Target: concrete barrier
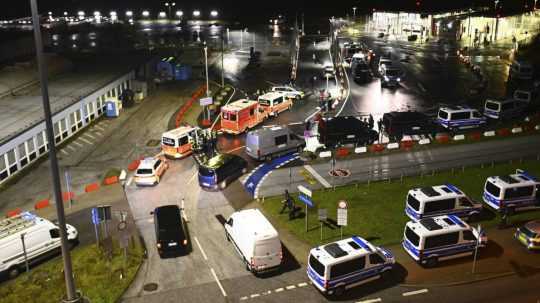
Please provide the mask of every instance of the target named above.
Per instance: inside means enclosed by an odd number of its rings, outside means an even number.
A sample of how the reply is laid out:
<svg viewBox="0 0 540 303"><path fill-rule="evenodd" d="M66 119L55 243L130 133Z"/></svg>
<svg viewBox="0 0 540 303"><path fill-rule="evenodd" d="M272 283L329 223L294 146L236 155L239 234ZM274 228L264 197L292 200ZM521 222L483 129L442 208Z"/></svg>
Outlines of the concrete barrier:
<svg viewBox="0 0 540 303"><path fill-rule="evenodd" d="M48 199L44 199L44 200L39 201L34 205L34 209L37 210L50 206L50 201Z"/></svg>
<svg viewBox="0 0 540 303"><path fill-rule="evenodd" d="M420 145L426 145L431 143L431 140L428 138L424 138L426 139L421 139L419 142Z"/></svg>
<svg viewBox="0 0 540 303"><path fill-rule="evenodd" d="M357 154L366 153L367 151L367 147L363 146L364 147L359 147L355 148L354 152Z"/></svg>
<svg viewBox="0 0 540 303"><path fill-rule="evenodd" d="M323 151L325 152L320 152L319 155L320 158L326 158L331 157L332 154L331 151Z"/></svg>
<svg viewBox="0 0 540 303"><path fill-rule="evenodd" d="M373 152L380 152L384 151L385 148L384 145L380 144L373 144L372 146L371 144L370 151Z"/></svg>
<svg viewBox="0 0 540 303"><path fill-rule="evenodd" d="M450 141L450 137L446 135L447 136L437 136L436 139L438 143L448 143Z"/></svg>
<svg viewBox="0 0 540 303"><path fill-rule="evenodd" d="M454 141L458 141L465 140L465 135L461 134L459 135L455 135L453 138Z"/></svg>
<svg viewBox="0 0 540 303"><path fill-rule="evenodd" d="M88 185L85 187L85 192L87 193L91 192L96 191L99 189L99 185L97 183L93 183Z"/></svg>
<svg viewBox="0 0 540 303"><path fill-rule="evenodd" d="M393 142L395 143L390 143L385 147L389 150L398 149L399 147L399 143Z"/></svg>
<svg viewBox="0 0 540 303"><path fill-rule="evenodd" d="M62 198L63 202L66 202L70 200L73 200L75 196L74 192L63 192L62 194Z"/></svg>
<svg viewBox="0 0 540 303"><path fill-rule="evenodd" d="M400 147L403 149L409 149L413 147L414 145L414 141L410 140L402 140L400 144Z"/></svg>
<svg viewBox="0 0 540 303"><path fill-rule="evenodd" d="M496 133L498 136L509 136L511 134L511 130L507 128L504 128L497 130Z"/></svg>
<svg viewBox="0 0 540 303"><path fill-rule="evenodd" d="M104 185L110 185L115 184L119 182L119 180L118 176L111 176L113 177L109 177L104 180Z"/></svg>
<svg viewBox="0 0 540 303"><path fill-rule="evenodd" d="M514 134L515 134L523 132L523 128L521 127L514 127L516 128L512 128L511 132Z"/></svg>
<svg viewBox="0 0 540 303"><path fill-rule="evenodd" d="M482 134L479 132L473 132L469 134L468 137L471 140L479 140L481 138Z"/></svg>
<svg viewBox="0 0 540 303"><path fill-rule="evenodd" d="M350 153L349 150L349 149L343 147L336 149L336 156L340 157L344 157L348 155Z"/></svg>
<svg viewBox="0 0 540 303"><path fill-rule="evenodd" d="M494 131L487 131L482 134L486 137L492 137L496 136L496 132Z"/></svg>
<svg viewBox="0 0 540 303"><path fill-rule="evenodd" d="M6 214L6 217L11 218L9 217L13 217L19 215L22 211L22 209L18 208L16 208L16 209L8 211Z"/></svg>

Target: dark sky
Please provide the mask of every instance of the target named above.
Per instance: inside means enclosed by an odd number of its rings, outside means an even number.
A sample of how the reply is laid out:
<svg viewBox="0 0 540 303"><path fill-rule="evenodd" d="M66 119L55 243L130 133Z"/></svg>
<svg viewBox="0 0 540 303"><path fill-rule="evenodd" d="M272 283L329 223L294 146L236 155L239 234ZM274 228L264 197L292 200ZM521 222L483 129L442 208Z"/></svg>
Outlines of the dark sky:
<svg viewBox="0 0 540 303"><path fill-rule="evenodd" d="M196 8L204 10L215 8L229 17L252 19L261 18L266 18L272 14L283 13L293 16L297 11L303 11L308 15L322 15L326 16L352 14L351 6L357 6L359 11L363 10L368 11L373 8L382 9L400 9L411 10L415 9L417 1L421 3L420 8L424 10L441 10L450 8L469 7L471 3L493 5L493 0L337 0L314 0L310 1L288 0L202 0L193 1L172 0L176 2L177 7L186 11ZM167 1L153 0L37 0L41 13L51 10L56 13L60 13L65 10L74 11L82 9L89 13L95 10L107 11L113 9L121 11L129 8L135 10L150 9L154 11L160 9L165 10L164 3ZM29 0L10 1L10 9L0 11L0 17L17 17L30 15ZM531 6L534 0L501 0L502 7L515 6L522 6L528 1Z"/></svg>

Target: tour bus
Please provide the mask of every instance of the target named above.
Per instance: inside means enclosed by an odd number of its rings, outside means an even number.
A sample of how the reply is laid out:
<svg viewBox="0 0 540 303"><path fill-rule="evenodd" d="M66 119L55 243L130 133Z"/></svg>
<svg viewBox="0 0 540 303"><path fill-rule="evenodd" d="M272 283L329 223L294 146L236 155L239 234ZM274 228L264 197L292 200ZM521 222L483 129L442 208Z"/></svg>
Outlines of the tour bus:
<svg viewBox="0 0 540 303"><path fill-rule="evenodd" d="M280 92L270 92L265 94L258 97L258 101L260 108L264 109L270 116L276 116L283 111L291 109L293 103L292 99L287 97L284 93Z"/></svg>
<svg viewBox="0 0 540 303"><path fill-rule="evenodd" d="M30 265L36 262L52 255L60 252L60 231L58 226L48 220L39 217L29 212L23 212L16 216L0 220L0 273L5 274L10 278L15 278L20 272L24 271L25 261L25 249L27 259ZM66 224L67 239L72 244L76 244L78 240L78 232L73 226ZM21 240L24 236L24 248Z"/></svg>
<svg viewBox="0 0 540 303"><path fill-rule="evenodd" d="M463 106L456 106L454 107L440 107L438 114L437 123L444 127L448 129L460 129L480 127L486 123L486 118L482 116L478 110Z"/></svg>
<svg viewBox="0 0 540 303"><path fill-rule="evenodd" d="M484 115L489 118L502 120L503 119L513 118L522 114L525 112L528 106L528 102L511 99L503 100L499 100L487 99L485 102Z"/></svg>
<svg viewBox="0 0 540 303"><path fill-rule="evenodd" d="M488 206L498 211L507 211L511 215L516 209L528 207L540 206L540 183L537 179L526 172L518 169L515 174L503 176L492 176L487 178L484 189L483 200Z"/></svg>
<svg viewBox="0 0 540 303"><path fill-rule="evenodd" d="M420 264L427 267L433 267L437 265L439 261L472 255L477 247L484 247L487 243L487 238L482 230L472 228L458 217L453 215L447 215L431 218L425 218L418 221L410 221L406 223L402 245L405 251L416 261Z"/></svg>
<svg viewBox="0 0 540 303"><path fill-rule="evenodd" d="M386 280L395 263L395 259L391 252L381 247L374 246L363 238L356 236L320 246L311 249L308 259L307 273L308 277L316 288L323 293L340 296L348 289L380 278Z"/></svg>
<svg viewBox="0 0 540 303"><path fill-rule="evenodd" d="M182 158L192 153L192 146L193 142L197 140L199 129L198 127L184 126L163 133L162 138L162 142L161 146L163 152L166 157L177 159Z"/></svg>
<svg viewBox="0 0 540 303"><path fill-rule="evenodd" d="M469 217L479 214L482 210L482 204L474 202L455 186L450 184L427 187L410 189L406 201L406 205L405 212L408 217L415 221L422 219L426 217L431 217L443 215L456 215L462 217Z"/></svg>
<svg viewBox="0 0 540 303"><path fill-rule="evenodd" d="M260 107L258 102L251 100L241 99L221 107L221 130L226 133L235 134L239 134L245 132L245 131L254 127L263 122L267 117L267 113Z"/></svg>

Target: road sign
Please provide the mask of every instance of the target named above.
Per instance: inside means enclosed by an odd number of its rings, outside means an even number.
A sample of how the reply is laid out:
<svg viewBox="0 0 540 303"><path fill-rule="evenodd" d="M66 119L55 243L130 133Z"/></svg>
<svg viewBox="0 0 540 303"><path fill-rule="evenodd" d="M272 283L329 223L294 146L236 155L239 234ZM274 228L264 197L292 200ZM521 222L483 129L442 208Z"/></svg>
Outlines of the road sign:
<svg viewBox="0 0 540 303"><path fill-rule="evenodd" d="M309 197L312 197L312 191L309 189L301 185L300 185L297 187L300 192Z"/></svg>
<svg viewBox="0 0 540 303"><path fill-rule="evenodd" d="M339 200L338 207L338 208L343 209L347 209L348 206L346 201L345 200L341 200L340 202Z"/></svg>
<svg viewBox="0 0 540 303"><path fill-rule="evenodd" d="M92 222L95 226L96 225L100 224L100 220L98 210L97 208L92 208L91 215L92 213Z"/></svg>
<svg viewBox="0 0 540 303"><path fill-rule="evenodd" d="M318 212L318 217L319 221L326 221L327 219L327 209L319 209Z"/></svg>
<svg viewBox="0 0 540 303"><path fill-rule="evenodd" d="M299 200L305 204L306 204L306 206L312 207L314 206L312 201L310 197L306 196L307 195L300 194L299 196Z"/></svg>
<svg viewBox="0 0 540 303"><path fill-rule="evenodd" d="M337 224L340 226L346 226L347 224L347 203L345 200L341 200L338 204L337 215Z"/></svg>
<svg viewBox="0 0 540 303"><path fill-rule="evenodd" d="M205 98L201 98L200 101L200 106L204 106L213 104L213 99L212 97L209 97Z"/></svg>

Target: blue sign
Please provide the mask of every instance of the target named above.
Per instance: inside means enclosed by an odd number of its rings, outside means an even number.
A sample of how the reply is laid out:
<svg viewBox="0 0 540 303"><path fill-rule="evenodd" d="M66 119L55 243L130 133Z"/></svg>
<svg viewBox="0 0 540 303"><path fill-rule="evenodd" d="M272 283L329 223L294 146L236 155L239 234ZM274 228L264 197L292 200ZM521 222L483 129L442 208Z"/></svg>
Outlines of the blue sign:
<svg viewBox="0 0 540 303"><path fill-rule="evenodd" d="M310 197L306 196L307 195L300 194L299 197L300 201L301 201L305 204L310 207L313 207L314 205Z"/></svg>
<svg viewBox="0 0 540 303"><path fill-rule="evenodd" d="M92 216L92 223L95 225L101 224L100 223L98 212L98 209L96 208L92 208L92 212L91 210Z"/></svg>

